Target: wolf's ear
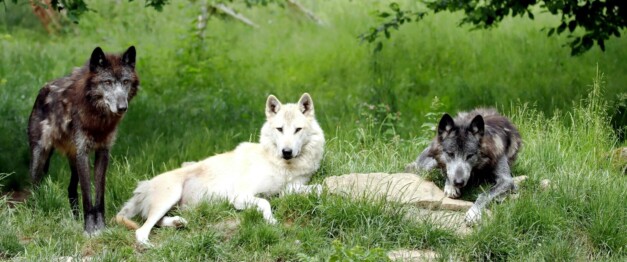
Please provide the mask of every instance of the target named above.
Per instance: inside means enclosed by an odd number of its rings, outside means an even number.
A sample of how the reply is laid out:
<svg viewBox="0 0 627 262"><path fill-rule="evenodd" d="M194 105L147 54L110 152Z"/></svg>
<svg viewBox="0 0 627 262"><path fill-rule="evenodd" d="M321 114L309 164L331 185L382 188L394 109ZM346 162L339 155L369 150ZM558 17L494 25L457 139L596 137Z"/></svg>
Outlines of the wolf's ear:
<svg viewBox="0 0 627 262"><path fill-rule="evenodd" d="M124 64L129 66L133 68L135 68L136 55L136 51L134 46L130 46L125 52L122 56L122 60Z"/></svg>
<svg viewBox="0 0 627 262"><path fill-rule="evenodd" d="M298 105L300 110L304 115L309 116L313 116L314 114L314 106L313 101L311 97L308 93L304 93L299 100Z"/></svg>
<svg viewBox="0 0 627 262"><path fill-rule="evenodd" d="M438 125L438 138L441 139L445 138L450 132L453 129L454 125L454 121L452 117L448 114L445 113L441 119Z"/></svg>
<svg viewBox="0 0 627 262"><path fill-rule="evenodd" d="M96 47L92 53L91 56L90 60L90 64L89 66L91 71L95 71L99 67L106 67L108 64L104 53L100 47Z"/></svg>
<svg viewBox="0 0 627 262"><path fill-rule="evenodd" d="M266 106L266 114L267 118L269 118L277 114L280 109L282 105L280 101L273 95L269 95L267 99Z"/></svg>
<svg viewBox="0 0 627 262"><path fill-rule="evenodd" d="M468 130L470 133L476 136L480 136L480 137L484 135L485 125L483 117L480 115L476 115L471 122L469 127Z"/></svg>

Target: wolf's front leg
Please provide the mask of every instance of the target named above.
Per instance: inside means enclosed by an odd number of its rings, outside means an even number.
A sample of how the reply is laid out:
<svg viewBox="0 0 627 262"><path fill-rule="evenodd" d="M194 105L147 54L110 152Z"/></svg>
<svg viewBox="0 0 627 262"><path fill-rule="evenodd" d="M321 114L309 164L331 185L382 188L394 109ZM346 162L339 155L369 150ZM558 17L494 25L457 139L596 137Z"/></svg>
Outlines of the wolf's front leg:
<svg viewBox="0 0 627 262"><path fill-rule="evenodd" d="M232 203L236 209L241 210L251 207L256 207L258 211L262 213L264 219L270 224L276 224L277 220L273 217L270 204L266 199L260 198L254 196L246 195L238 195L231 200L231 204Z"/></svg>
<svg viewBox="0 0 627 262"><path fill-rule="evenodd" d="M499 160L495 169L496 184L487 192L480 194L476 201L466 214L465 221L467 225L472 225L481 220L482 211L493 199L501 197L515 189L515 187L508 162L507 157L503 155Z"/></svg>
<svg viewBox="0 0 627 262"><path fill-rule="evenodd" d="M76 157L69 157L68 160L71 172L71 176L68 188L68 195L70 206L74 217L77 221L79 217L79 212L78 203L79 203L77 187L78 187L79 179L76 162Z"/></svg>
<svg viewBox="0 0 627 262"><path fill-rule="evenodd" d="M287 185L281 193L281 195L292 194L306 194L315 193L319 197L322 193L322 187L320 184L306 185L299 183L292 183Z"/></svg>
<svg viewBox="0 0 627 262"><path fill-rule="evenodd" d="M80 151L75 155L69 157L70 161L76 163L76 170L78 174L78 178L81 189L83 209L84 221L84 229L87 234L91 236L98 233L98 228L96 227L95 212L92 201L91 192L91 183L89 161L88 152Z"/></svg>
<svg viewBox="0 0 627 262"><path fill-rule="evenodd" d="M95 197L95 205L94 205L96 224L96 229L99 230L104 229L105 225L105 216L104 214L105 210L105 187L106 173L109 161L109 149L101 149L96 151L95 156L95 188L96 192Z"/></svg>
<svg viewBox="0 0 627 262"><path fill-rule="evenodd" d="M405 166L405 172L411 173L415 173L426 172L431 170L437 167L437 163L435 159L429 156L429 152L431 149L431 145L430 145L418 156L416 160L410 163Z"/></svg>

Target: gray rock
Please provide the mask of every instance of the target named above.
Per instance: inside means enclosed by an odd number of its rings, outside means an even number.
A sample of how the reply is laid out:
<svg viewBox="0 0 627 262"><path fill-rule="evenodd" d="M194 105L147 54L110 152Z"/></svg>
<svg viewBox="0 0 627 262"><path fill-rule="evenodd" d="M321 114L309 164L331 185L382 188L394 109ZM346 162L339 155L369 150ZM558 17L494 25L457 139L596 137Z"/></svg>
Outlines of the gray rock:
<svg viewBox="0 0 627 262"><path fill-rule="evenodd" d="M354 173L345 175L327 177L323 183L328 189L329 193L344 195L355 198L359 198L378 199L383 198L388 201L392 201L430 209L442 209L460 211L466 211L472 206L472 202L462 200L452 199L445 197L444 192L432 182L428 181L417 175L408 173L400 173L394 174L380 173L358 174Z"/></svg>
<svg viewBox="0 0 627 262"><path fill-rule="evenodd" d="M406 215L406 219L416 220L415 221L431 223L453 231L459 235L463 236L468 234L472 231L472 227L467 227L465 221L464 222L465 214L457 211L443 210L431 210L420 208L413 207L408 209Z"/></svg>

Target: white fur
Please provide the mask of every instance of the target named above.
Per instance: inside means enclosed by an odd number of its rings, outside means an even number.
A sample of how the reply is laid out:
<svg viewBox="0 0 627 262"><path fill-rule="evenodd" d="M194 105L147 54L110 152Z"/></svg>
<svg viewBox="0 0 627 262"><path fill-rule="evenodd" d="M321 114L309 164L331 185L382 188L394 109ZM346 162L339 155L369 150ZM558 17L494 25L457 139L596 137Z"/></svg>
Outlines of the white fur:
<svg viewBox="0 0 627 262"><path fill-rule="evenodd" d="M479 208L475 205L473 205L467 212L465 216L465 221L468 226L471 226L475 224L479 221L480 221L482 216L481 209Z"/></svg>
<svg viewBox="0 0 627 262"><path fill-rule="evenodd" d="M461 189L449 184L450 183L446 183L444 189L445 196L451 198L458 198L461 194Z"/></svg>
<svg viewBox="0 0 627 262"><path fill-rule="evenodd" d="M159 175L148 181L140 182L132 197L118 214L118 222L139 214L147 220L136 232L136 238L141 243L149 245L148 237L153 226L161 220L161 224L179 226L188 223L182 218L164 218L165 214L175 205L190 206L202 201L218 198L227 199L238 210L253 207L260 211L267 222L271 224L277 223L272 214L270 203L265 199L258 197L259 194L271 195L279 193L307 193L314 192L320 194L321 190L320 185L305 185L313 174L319 167L322 159L325 140L322 130L315 119L312 100L308 94L304 94L298 104L289 104L281 105L274 96L269 96L266 110L267 120L261 131L260 143L242 143L233 151L213 156L195 163L186 163L183 167ZM286 148L292 149L294 157L288 160L284 159L281 151ZM270 99L279 107L269 108ZM283 132L278 132L277 127L283 128ZM295 133L296 128L302 129Z"/></svg>
<svg viewBox="0 0 627 262"><path fill-rule="evenodd" d="M104 92L104 101L107 106L112 113L118 113L118 106L122 106L127 107L128 105L127 97L128 95L128 91L121 83L117 82L106 88L112 88L112 92Z"/></svg>

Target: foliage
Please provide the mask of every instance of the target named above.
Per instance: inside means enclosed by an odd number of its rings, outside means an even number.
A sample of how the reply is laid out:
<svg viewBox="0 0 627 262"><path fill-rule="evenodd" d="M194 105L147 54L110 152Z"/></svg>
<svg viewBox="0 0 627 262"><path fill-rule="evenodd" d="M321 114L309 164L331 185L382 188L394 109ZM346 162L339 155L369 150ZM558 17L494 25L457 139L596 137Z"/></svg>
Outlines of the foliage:
<svg viewBox="0 0 627 262"><path fill-rule="evenodd" d="M0 259L43 261L63 257L109 261L211 260L217 261L323 261L336 252L333 242L338 240L344 253L359 246L358 255L372 250L429 249L442 255L443 260L465 261L486 260L541 261L570 260L621 261L625 259L627 206L617 199L627 199L627 179L606 155L618 145L608 122L608 116L615 114L616 94L624 93L627 71L626 37L608 42L605 53L595 49L574 58L556 44L560 38L548 38L539 29L558 20L550 14L536 14L536 21L517 17L492 30L469 31L455 26L462 14L442 13L405 26L415 29L397 33L389 43L394 46L373 55L367 45L357 45L354 36L364 25L376 22L368 12L381 5L379 1L312 1L331 26L295 23L289 12L272 3L266 8L247 9L241 0L232 6L264 26L254 29L226 20L212 19L207 22L207 37L200 43L189 20L199 14L198 2L172 1L160 13L138 1L110 5L105 1L85 1L96 11L83 14L80 24L71 24L67 34L48 36L27 5L9 6L10 12L0 8L0 170L11 175L0 182L7 191L28 185L27 119L38 91L44 83L63 75L84 63L95 46L101 46L105 51L118 52L132 44L139 50L137 68L143 85L120 126L107 173L106 212L107 230L95 237L83 236L82 222L73 218L67 202L67 188L70 172L65 157L54 154L49 176L26 203L9 208L0 200L0 243L12 251ZM519 191L519 198L491 205L492 217L465 236L452 229L458 224L438 225L440 221L418 218L414 207L367 199L354 200L333 194L268 197L279 224L269 226L255 210L238 211L224 202L171 211L189 220L186 229L155 228L149 237L157 247L148 249L136 244L134 233L110 220L131 195L138 182L178 167L183 163L231 150L242 141L257 141L264 118L264 102L268 94L275 94L284 102L293 102L304 92L309 92L315 100L316 116L327 137L324 160L311 183L321 183L327 176L367 172L399 172L420 153L434 134L425 123L437 123L442 112L452 113L478 106L494 106L513 119L525 140L513 173L530 177ZM606 77L594 87L604 88L588 97L597 62ZM540 190L539 181L546 178L552 181L550 190Z"/></svg>
<svg viewBox="0 0 627 262"><path fill-rule="evenodd" d="M88 6L85 0L51 0L50 3L52 8L60 12L65 10L67 15L68 19L75 23L79 22L81 16L87 12L92 11ZM163 10L163 6L167 4L170 0L145 0L145 6L154 8L156 10L161 11ZM17 0L8 0L15 4L19 1ZM5 0L0 0L0 3L5 4ZM35 4L43 4L35 2ZM47 5L43 7L48 8ZM134 0L128 0L130 2Z"/></svg>
<svg viewBox="0 0 627 262"><path fill-rule="evenodd" d="M559 25L549 29L547 35L562 34L567 28L570 40L571 55L579 55L589 50L596 43L604 51L606 41L612 36L621 37L620 31L627 26L627 6L623 0L584 0L580 1L546 0L490 0L486 1L472 0L425 0L426 7L436 13L444 11L454 12L463 11L464 15L459 24L472 24L474 29L485 29L493 27L500 23L507 16L526 16L530 19L534 19L534 11L539 3L540 12L547 11L556 16L560 16L561 21ZM388 20L379 26L371 28L369 32L362 34L361 38L371 43L377 41L381 33L390 39L390 29L397 29L406 22L419 21L425 16L426 12L407 10L401 9L398 3L394 2L389 5L390 12L377 12L376 16ZM378 41L374 51L379 51L382 47L382 42ZM584 33L575 32L577 28L583 29Z"/></svg>

